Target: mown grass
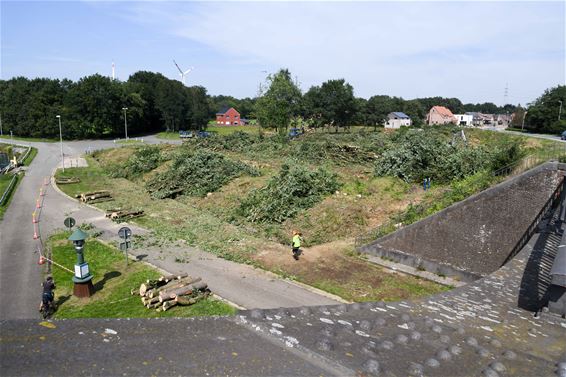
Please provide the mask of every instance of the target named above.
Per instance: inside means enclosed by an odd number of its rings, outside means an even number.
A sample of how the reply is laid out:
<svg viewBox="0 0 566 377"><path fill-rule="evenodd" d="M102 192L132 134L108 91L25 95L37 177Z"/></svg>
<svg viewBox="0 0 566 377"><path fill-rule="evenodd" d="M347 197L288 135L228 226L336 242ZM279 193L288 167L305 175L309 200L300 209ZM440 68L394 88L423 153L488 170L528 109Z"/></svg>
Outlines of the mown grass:
<svg viewBox="0 0 566 377"><path fill-rule="evenodd" d="M164 317L182 317L224 315L231 315L237 312L234 308L220 301L210 298L190 306L174 307L164 312L148 309L143 306L139 295L131 295L131 289L136 288L148 279L154 279L162 275L157 271L141 262L129 260L127 268L124 255L116 249L93 239L86 241L84 255L93 276L93 282L96 292L91 298L80 299L72 295L73 289L72 274L56 266L52 267L52 273L57 287L56 291L56 303L58 308L54 316L56 318L124 318L141 317L145 318ZM76 253L71 242L67 240L69 233L64 231L49 238L48 245L52 252L54 261L72 270L76 260Z"/></svg>

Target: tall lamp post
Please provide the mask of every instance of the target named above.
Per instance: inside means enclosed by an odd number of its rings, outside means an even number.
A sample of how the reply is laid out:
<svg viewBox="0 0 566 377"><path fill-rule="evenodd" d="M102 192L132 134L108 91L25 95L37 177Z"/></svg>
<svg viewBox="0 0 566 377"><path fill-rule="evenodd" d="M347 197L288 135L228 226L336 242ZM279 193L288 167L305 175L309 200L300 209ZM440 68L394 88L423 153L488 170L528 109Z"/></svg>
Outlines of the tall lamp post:
<svg viewBox="0 0 566 377"><path fill-rule="evenodd" d="M127 107L123 107L122 109L124 112L125 129L125 139L128 140L127 127L127 112L128 108Z"/></svg>
<svg viewBox="0 0 566 377"><path fill-rule="evenodd" d="M62 164L62 168L63 172L65 171L64 160L63 148L62 137L62 130L61 121L61 117L60 115L56 115L57 120L58 119L60 135L60 148Z"/></svg>
<svg viewBox="0 0 566 377"><path fill-rule="evenodd" d="M74 267L74 275L72 279L74 283L73 294L78 297L90 297L94 292L94 288L92 282L93 277L90 273L88 264L84 259L83 248L88 234L84 232L80 229L76 229L68 239L73 242L77 255L77 262Z"/></svg>
<svg viewBox="0 0 566 377"><path fill-rule="evenodd" d="M561 100L557 101L560 102L559 112L558 117L558 121L562 120L561 119L561 116L562 102Z"/></svg>

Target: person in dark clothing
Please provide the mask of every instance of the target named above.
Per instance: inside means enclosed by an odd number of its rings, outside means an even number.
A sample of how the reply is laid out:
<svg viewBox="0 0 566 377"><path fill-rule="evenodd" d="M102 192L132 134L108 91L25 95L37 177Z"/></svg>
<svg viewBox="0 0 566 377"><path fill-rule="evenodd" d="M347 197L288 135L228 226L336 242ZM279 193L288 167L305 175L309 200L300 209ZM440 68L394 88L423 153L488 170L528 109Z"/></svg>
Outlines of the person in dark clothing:
<svg viewBox="0 0 566 377"><path fill-rule="evenodd" d="M51 305L53 305L54 295L53 291L56 287L54 283L52 276L48 276L46 280L42 284L43 290L42 297L42 301L40 305L40 309L38 310L41 310L42 306L48 307L46 306Z"/></svg>

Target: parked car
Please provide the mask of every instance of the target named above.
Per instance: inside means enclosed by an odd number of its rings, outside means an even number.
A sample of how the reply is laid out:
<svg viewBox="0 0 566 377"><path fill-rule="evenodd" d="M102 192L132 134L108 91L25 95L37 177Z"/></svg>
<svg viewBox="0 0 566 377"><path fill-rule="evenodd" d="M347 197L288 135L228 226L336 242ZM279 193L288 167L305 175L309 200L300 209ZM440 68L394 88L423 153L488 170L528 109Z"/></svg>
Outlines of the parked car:
<svg viewBox="0 0 566 377"><path fill-rule="evenodd" d="M566 140L566 131L562 132L561 136L561 140Z"/></svg>
<svg viewBox="0 0 566 377"><path fill-rule="evenodd" d="M188 138L192 138L194 136L192 131L188 131L180 130L179 133L179 137L182 139Z"/></svg>

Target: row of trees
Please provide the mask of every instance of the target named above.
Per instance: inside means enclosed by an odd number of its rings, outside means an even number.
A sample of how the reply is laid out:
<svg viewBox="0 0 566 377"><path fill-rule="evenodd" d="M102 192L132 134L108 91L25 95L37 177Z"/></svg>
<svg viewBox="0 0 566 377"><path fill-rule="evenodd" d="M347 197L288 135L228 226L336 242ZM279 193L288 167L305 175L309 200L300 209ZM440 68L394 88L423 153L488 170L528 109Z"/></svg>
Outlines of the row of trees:
<svg viewBox="0 0 566 377"><path fill-rule="evenodd" d="M319 86L312 86L304 95L288 70L283 69L266 77L257 98L238 99L228 96L209 96L205 88L198 86L186 87L178 81L169 79L158 73L139 71L132 75L124 83L97 74L85 77L75 82L66 79L62 80L41 78L31 80L21 77L0 81L0 114L5 134L11 130L15 135L31 137L58 137L59 131L56 116L60 114L64 123L63 132L65 138L119 137L124 135L124 117L126 113L129 134L204 128L219 109L225 106L235 107L243 118L256 118L262 126L282 130L293 124L317 127L327 125L346 127L353 125L381 125L389 112L402 111L411 117L415 125L420 125L433 105L443 105L455 113L470 111L509 114L522 109L512 105L499 107L492 103L476 104L464 104L457 98L432 97L409 100L379 94L368 99L354 97L354 88L343 79L326 81ZM529 109L526 117L528 128L535 130L544 130L550 122L551 104L565 97L566 88L560 87L548 91ZM554 128L563 126L552 124Z"/></svg>
<svg viewBox="0 0 566 377"><path fill-rule="evenodd" d="M499 107L492 103L474 104L464 104L456 98L431 97L408 100L398 97L392 97L385 95L377 95L367 99L355 97L353 87L343 79L326 81L320 86L313 86L303 95L288 70L283 69L278 72L268 76L255 106L255 114L260 123L269 125L277 129L285 128L298 118L303 120L311 126L317 127L331 125L338 127L348 127L352 125L361 125L380 126L387 119L387 115L392 112L403 112L410 116L414 124L418 126L423 124L427 113L431 107L438 105L447 107L455 114L467 112L479 112L491 114L512 114L519 107L512 105L507 105Z"/></svg>
<svg viewBox="0 0 566 377"><path fill-rule="evenodd" d="M97 74L83 78L77 82L41 78L32 80L22 77L0 82L0 112L5 133L12 131L15 135L30 137L56 137L60 134L56 115L60 115L63 123L62 131L65 138L90 138L124 136L124 115L127 119L129 134L135 134L165 130L177 130L182 127L196 129L205 125L210 117L209 98L205 88L198 86L186 87L178 81L170 80L157 73L140 71L129 77L128 81L120 82Z"/></svg>

